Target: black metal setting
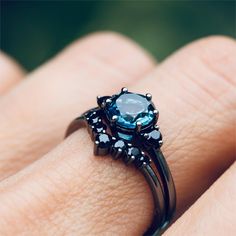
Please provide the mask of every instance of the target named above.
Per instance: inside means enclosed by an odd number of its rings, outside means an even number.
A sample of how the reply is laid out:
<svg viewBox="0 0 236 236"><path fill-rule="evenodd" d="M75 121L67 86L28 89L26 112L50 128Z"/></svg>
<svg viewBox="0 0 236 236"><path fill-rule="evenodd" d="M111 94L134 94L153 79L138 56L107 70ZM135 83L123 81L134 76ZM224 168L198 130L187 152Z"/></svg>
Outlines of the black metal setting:
<svg viewBox="0 0 236 236"><path fill-rule="evenodd" d="M111 103L121 94L129 93L126 88L122 88L121 93L111 96L97 97L97 101L98 107L92 109L86 112L72 122L68 128L66 133L66 137L83 126L87 126L89 132L94 143L94 154L100 156L111 154L112 158L116 160L121 159L126 165L133 164L141 171L148 183L152 191L154 202L154 215L152 224L144 234L145 236L149 235L151 236L160 235L170 221L175 211L176 199L175 186L170 171L163 155L160 149L163 143L161 134L159 128L156 124L158 119L159 113L156 109L153 112L155 116L152 122L147 125L143 126L141 122L136 122L136 126L135 129L121 127L117 122L118 117L116 116L108 117L106 111ZM150 94L146 94L147 101L151 101L152 97Z"/></svg>

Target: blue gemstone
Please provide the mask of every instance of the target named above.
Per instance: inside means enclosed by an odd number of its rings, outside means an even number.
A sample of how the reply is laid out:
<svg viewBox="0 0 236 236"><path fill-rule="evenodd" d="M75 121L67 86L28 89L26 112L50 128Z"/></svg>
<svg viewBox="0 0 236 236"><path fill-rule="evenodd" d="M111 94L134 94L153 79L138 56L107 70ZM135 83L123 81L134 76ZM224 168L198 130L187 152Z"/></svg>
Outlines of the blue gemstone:
<svg viewBox="0 0 236 236"><path fill-rule="evenodd" d="M135 129L137 121L141 123L143 127L147 126L153 122L155 118L155 116L154 112L155 108L152 102L147 100L148 99L144 96L139 94L129 93L123 93L112 99L112 103L107 107L106 111L108 119L109 119L110 121L115 114L118 118L116 122L116 125L122 128L129 129Z"/></svg>

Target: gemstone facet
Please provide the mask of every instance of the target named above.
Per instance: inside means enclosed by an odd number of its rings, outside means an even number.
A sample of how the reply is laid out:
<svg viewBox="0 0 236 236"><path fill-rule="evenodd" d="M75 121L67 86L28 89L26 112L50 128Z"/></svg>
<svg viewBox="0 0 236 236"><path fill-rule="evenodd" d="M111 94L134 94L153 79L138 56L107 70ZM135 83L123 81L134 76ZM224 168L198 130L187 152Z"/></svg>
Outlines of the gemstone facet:
<svg viewBox="0 0 236 236"><path fill-rule="evenodd" d="M154 121L155 117L155 111L154 113L155 108L152 102L148 100L145 96L138 94L131 93L127 92L119 95L116 97L112 99L112 101L106 109L106 113L109 120L111 121L114 116L114 115L118 117L116 121L117 126L127 129L135 129L138 121L141 125L143 127L147 126Z"/></svg>

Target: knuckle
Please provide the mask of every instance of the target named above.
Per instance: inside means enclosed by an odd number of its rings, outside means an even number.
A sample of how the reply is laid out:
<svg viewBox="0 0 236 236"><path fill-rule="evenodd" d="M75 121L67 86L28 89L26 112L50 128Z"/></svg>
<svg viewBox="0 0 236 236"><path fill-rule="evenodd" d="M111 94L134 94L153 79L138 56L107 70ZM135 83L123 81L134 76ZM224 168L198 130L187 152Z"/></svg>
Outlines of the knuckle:
<svg viewBox="0 0 236 236"><path fill-rule="evenodd" d="M130 73L132 69L134 75L148 71L152 68L155 63L153 58L144 50L132 40L118 33L112 32L97 32L86 36L83 38L78 40L72 44L69 48L70 53L76 58L81 58L77 55L83 55L83 60L88 60L94 62L94 60L101 62L107 66L108 65L122 72L128 72Z"/></svg>

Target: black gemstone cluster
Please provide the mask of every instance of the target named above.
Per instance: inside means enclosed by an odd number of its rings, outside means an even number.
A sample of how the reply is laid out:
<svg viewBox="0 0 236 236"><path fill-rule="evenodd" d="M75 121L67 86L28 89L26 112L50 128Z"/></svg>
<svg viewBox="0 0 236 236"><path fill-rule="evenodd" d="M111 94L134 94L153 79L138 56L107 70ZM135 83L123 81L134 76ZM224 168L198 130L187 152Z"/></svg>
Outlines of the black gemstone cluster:
<svg viewBox="0 0 236 236"><path fill-rule="evenodd" d="M97 101L98 107L89 111L84 115L88 124L89 132L95 144L94 147L94 154L103 156L109 154L115 159L122 159L127 164L134 163L137 168L141 167L143 165L150 164L151 161L146 151L150 148L154 148L158 149L162 144L162 136L157 125L156 124L158 116L158 112L151 101L151 94L142 95L128 92L127 88L123 88L120 94L110 96L98 97Z"/></svg>

